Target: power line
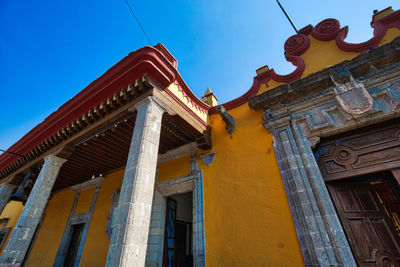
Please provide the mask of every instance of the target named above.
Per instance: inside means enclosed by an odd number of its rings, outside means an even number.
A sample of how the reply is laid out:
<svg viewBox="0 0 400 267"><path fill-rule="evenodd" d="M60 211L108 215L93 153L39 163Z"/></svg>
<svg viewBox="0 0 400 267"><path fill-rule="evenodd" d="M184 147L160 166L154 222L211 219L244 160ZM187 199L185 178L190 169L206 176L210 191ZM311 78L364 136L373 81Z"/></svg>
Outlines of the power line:
<svg viewBox="0 0 400 267"><path fill-rule="evenodd" d="M287 18L294 29L297 35L299 33L297 29L287 13L280 3L279 0L276 0L276 1L286 17Z"/></svg>
<svg viewBox="0 0 400 267"><path fill-rule="evenodd" d="M128 1L129 0L125 0L126 3L131 12L139 26L147 39L151 46L152 43L150 39L146 33L139 20L135 14Z"/></svg>
<svg viewBox="0 0 400 267"><path fill-rule="evenodd" d="M1 149L0 150L1 152L8 153L14 155L21 156L22 158L23 155L13 152Z"/></svg>

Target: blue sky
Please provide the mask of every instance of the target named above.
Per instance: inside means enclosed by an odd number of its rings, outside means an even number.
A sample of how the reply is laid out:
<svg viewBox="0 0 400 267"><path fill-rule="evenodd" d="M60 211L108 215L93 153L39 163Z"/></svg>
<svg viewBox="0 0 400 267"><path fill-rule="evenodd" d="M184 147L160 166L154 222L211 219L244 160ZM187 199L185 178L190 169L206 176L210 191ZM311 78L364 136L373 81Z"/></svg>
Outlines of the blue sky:
<svg viewBox="0 0 400 267"><path fill-rule="evenodd" d="M102 0L60 1L56 0L26 1L0 0L0 95L2 102L0 117L0 148L5 150L51 113L130 52L149 44L123 0L106 1ZM131 5L154 45L161 41L178 60L178 69L189 86L200 97L207 87L211 88L222 103L237 97L249 90L257 67L268 65L282 75L294 70L291 64L284 60L283 45L286 39L295 33L274 0L252 1L221 1L217 0L185 1L130 0ZM342 26L349 25L350 29L346 40L350 42L362 42L372 37L372 30L369 25L373 9L381 10L389 6L399 10L400 6L396 1L320 1L305 1L280 0L299 29L309 24L315 25L322 20L329 17L338 19Z"/></svg>

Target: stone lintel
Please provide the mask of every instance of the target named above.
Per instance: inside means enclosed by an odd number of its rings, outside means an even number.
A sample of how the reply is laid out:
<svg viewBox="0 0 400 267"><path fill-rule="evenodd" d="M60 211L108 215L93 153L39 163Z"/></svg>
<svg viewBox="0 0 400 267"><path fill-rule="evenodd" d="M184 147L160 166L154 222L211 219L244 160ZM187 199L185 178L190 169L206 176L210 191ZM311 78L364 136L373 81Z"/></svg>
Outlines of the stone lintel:
<svg viewBox="0 0 400 267"><path fill-rule="evenodd" d="M95 186L98 187L101 185L105 178L101 176L102 177L97 177L87 181L70 187L73 191L79 192L81 191Z"/></svg>
<svg viewBox="0 0 400 267"><path fill-rule="evenodd" d="M158 164L159 164L173 160L187 155L190 155L197 152L197 148L198 150L196 142L193 142L185 145L183 145L175 149L169 151L164 154L158 156Z"/></svg>

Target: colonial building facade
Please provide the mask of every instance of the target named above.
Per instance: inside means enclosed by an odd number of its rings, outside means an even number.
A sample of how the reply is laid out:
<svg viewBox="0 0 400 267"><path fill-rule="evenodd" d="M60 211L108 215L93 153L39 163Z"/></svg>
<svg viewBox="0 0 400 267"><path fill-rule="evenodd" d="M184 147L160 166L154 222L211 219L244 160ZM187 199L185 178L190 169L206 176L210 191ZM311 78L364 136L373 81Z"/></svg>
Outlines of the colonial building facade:
<svg viewBox="0 0 400 267"><path fill-rule="evenodd" d="M177 70L177 61L162 44L132 52L34 128L9 149L13 154L5 153L0 156L0 243L1 247L0 266L317 266L400 266L400 36L400 12L390 8L374 13L371 25L374 29L373 38L357 45L345 41L348 29L334 19L327 19L314 26L309 25L287 40L284 46L285 58L297 68L289 75L280 75L266 65L258 70L252 86L243 96L221 105L209 89L200 100L193 94Z"/></svg>

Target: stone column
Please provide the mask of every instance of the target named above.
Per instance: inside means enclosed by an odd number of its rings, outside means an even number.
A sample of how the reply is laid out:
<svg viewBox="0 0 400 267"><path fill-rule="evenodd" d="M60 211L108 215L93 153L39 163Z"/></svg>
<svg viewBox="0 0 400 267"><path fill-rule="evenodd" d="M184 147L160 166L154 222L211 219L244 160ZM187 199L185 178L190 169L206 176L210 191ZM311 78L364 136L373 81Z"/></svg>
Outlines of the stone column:
<svg viewBox="0 0 400 267"><path fill-rule="evenodd" d="M150 96L135 105L137 112L133 135L130 148L118 205L116 212L106 265L111 267L120 266L145 266L146 255L153 197L160 135L161 128L162 116L165 110L154 97Z"/></svg>
<svg viewBox="0 0 400 267"><path fill-rule="evenodd" d="M6 183L4 183L0 185L0 214L2 213L9 200L10 197L13 191L16 187L17 186Z"/></svg>
<svg viewBox="0 0 400 267"><path fill-rule="evenodd" d="M357 266L338 217L322 176L319 169L309 143L295 123L291 121L290 114L279 118L270 119L265 122L265 125L273 136L274 140L274 147L295 225L306 266Z"/></svg>
<svg viewBox="0 0 400 267"><path fill-rule="evenodd" d="M17 223L3 252L0 258L0 266L10 266L10 264L15 264L12 266L19 266L23 261L40 220L45 208L56 178L62 165L66 160L53 155L49 155L44 158L44 164L34 185Z"/></svg>
<svg viewBox="0 0 400 267"><path fill-rule="evenodd" d="M150 229L149 235L147 252L146 259L146 266L162 267L163 256L165 226L166 200L161 194L161 193L155 190L154 195L151 218Z"/></svg>

